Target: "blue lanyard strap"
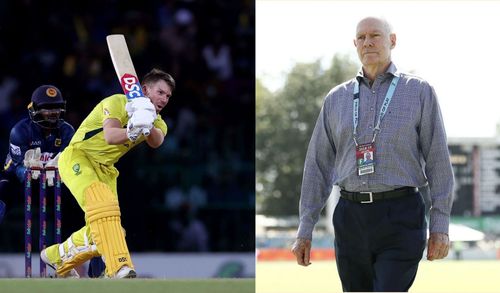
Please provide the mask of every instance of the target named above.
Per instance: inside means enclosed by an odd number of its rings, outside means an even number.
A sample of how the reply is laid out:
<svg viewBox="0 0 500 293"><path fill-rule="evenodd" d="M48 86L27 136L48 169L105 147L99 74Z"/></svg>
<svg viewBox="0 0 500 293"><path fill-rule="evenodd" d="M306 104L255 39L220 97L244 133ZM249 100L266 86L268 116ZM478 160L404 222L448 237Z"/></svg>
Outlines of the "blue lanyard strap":
<svg viewBox="0 0 500 293"><path fill-rule="evenodd" d="M372 143L374 142L377 135L380 130L380 124L386 113L389 105L391 101L398 82L400 77L399 75L395 75L392 80L381 107L378 118L377 123L373 130L373 136ZM359 101L360 97L359 90L359 82L355 78L353 96L354 94L353 103L353 136L355 144L358 145L357 140L357 128L359 121Z"/></svg>

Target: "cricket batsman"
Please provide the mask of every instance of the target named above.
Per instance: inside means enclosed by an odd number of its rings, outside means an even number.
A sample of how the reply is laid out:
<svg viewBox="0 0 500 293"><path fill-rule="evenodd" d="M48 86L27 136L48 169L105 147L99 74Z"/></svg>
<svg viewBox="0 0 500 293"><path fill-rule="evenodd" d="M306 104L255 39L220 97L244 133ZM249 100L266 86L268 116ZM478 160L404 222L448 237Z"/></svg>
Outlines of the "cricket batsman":
<svg viewBox="0 0 500 293"><path fill-rule="evenodd" d="M125 232L121 225L121 213L118 200L117 185L118 170L113 165L132 148L145 141L151 148L158 148L162 144L167 133L167 126L159 113L167 105L175 87L175 82L171 75L160 70L153 69L143 77L141 86L144 97L129 101L124 94L116 94L102 100L90 113L78 129L67 147L60 155L58 164L61 177L85 213L85 226L71 235L67 240L60 244L55 244L43 250L41 254L43 261L56 270L57 275L65 275L75 267L96 256L102 256L106 266L105 277L112 278L135 278L136 274L125 239Z"/></svg>

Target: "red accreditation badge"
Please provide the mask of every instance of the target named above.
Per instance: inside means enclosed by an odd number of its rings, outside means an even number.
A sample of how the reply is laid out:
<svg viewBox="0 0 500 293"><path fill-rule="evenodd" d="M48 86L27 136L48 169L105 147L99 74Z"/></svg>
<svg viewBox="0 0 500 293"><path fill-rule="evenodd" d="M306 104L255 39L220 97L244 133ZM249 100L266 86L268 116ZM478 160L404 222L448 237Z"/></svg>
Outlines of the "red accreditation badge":
<svg viewBox="0 0 500 293"><path fill-rule="evenodd" d="M375 148L374 143L367 143L369 144L364 144L356 146L356 161L358 169L358 175L364 175L374 173L374 158Z"/></svg>

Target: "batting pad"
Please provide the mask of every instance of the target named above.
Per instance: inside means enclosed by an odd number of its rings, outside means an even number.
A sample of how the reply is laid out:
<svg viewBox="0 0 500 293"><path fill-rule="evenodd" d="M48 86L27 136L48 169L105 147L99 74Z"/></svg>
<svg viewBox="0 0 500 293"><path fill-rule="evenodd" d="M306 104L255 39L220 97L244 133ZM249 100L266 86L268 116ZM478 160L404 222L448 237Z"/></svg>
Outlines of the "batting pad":
<svg viewBox="0 0 500 293"><path fill-rule="evenodd" d="M125 236L121 225L119 204L117 199L110 188L105 184L101 182L94 182L85 190L86 208L86 220L90 227L91 235L99 253L104 256L106 267L106 275L113 276L122 266L126 265L133 269L133 265L131 261L129 252L125 240Z"/></svg>

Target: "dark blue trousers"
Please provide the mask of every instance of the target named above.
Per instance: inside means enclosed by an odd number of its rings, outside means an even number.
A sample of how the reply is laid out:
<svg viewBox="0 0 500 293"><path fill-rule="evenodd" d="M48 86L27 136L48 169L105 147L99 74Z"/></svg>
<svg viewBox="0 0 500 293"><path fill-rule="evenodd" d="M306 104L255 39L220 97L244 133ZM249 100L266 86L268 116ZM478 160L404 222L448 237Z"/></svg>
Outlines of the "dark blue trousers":
<svg viewBox="0 0 500 293"><path fill-rule="evenodd" d="M101 257L95 257L90 260L88 270L88 274L89 278L97 278L102 277L102 275L105 269L105 264L102 259Z"/></svg>
<svg viewBox="0 0 500 293"><path fill-rule="evenodd" d="M394 291L401 292L408 291L414 280L418 269L418 264L422 257L426 242L426 230L425 207L421 194L417 192L413 195L366 204L354 202L341 198L336 206L333 218L333 222L335 230L335 249L338 272L342 283L343 291Z"/></svg>

